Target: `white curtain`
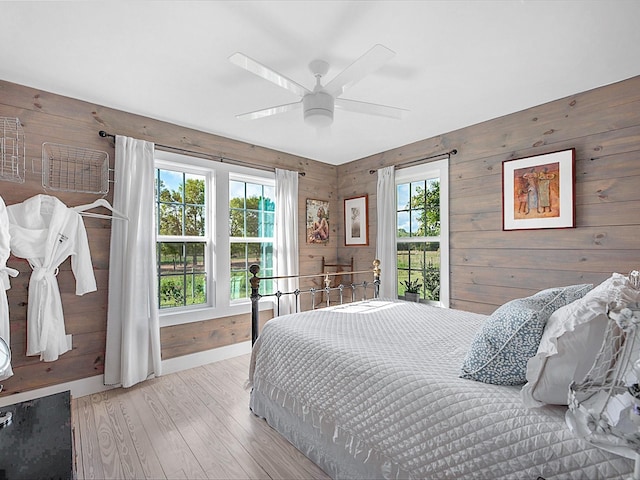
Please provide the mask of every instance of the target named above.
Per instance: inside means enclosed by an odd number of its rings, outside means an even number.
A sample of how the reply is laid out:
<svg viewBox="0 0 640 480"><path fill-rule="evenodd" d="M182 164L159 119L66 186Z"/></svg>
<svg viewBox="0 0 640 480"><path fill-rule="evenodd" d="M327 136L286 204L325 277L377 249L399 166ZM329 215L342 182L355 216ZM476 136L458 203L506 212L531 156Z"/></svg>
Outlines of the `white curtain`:
<svg viewBox="0 0 640 480"><path fill-rule="evenodd" d="M107 385L121 385L126 388L161 373L160 335L158 311L155 245L154 143L116 135L115 177L113 207L127 216L129 221L112 219L109 273L109 292L106 349L104 380Z"/></svg>
<svg viewBox="0 0 640 480"><path fill-rule="evenodd" d="M18 271L14 269L7 267L6 262L10 255L10 244L9 221L5 203L0 195L0 336L6 343L10 349L10 318L6 292L10 287L10 283L9 276L14 277L18 276ZM4 371L0 370L0 380L6 379L13 375L11 364L9 364L5 367ZM0 367L2 363L2 354L0 354Z"/></svg>
<svg viewBox="0 0 640 480"><path fill-rule="evenodd" d="M274 249L275 263L275 276L299 275L298 228L298 172L279 169L275 170L276 183L275 188L276 192L275 241ZM295 312L295 295L288 295L280 297L280 315ZM277 289L283 292L291 292L299 287L299 279L278 280Z"/></svg>
<svg viewBox="0 0 640 480"><path fill-rule="evenodd" d="M396 191L394 166L378 169L377 192L377 228L376 257L381 263L381 273L380 294L381 298L397 298L397 274L396 270L397 264L396 233Z"/></svg>

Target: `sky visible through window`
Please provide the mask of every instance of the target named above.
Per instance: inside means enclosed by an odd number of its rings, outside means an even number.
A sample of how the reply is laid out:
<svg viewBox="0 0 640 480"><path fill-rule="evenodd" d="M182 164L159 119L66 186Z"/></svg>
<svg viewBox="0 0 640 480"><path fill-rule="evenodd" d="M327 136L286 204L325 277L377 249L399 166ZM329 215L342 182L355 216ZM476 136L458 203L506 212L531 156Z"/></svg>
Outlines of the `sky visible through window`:
<svg viewBox="0 0 640 480"><path fill-rule="evenodd" d="M230 188L229 194L229 198L244 198L245 192L244 193L244 188L245 184L241 182L233 181L230 182L229 190Z"/></svg>
<svg viewBox="0 0 640 480"><path fill-rule="evenodd" d="M165 187L172 191L177 191L182 184L183 179L182 172L179 172L162 169L161 178L164 183ZM229 186L230 190L229 194L229 198L244 198L245 194L244 188L246 187L244 182L231 181ZM252 193L260 196L261 192L256 189L256 192L247 192L250 197ZM191 177L188 173L185 176L187 179ZM201 178L200 176L196 176L197 178Z"/></svg>
<svg viewBox="0 0 640 480"><path fill-rule="evenodd" d="M177 172L169 170L161 170L161 178L164 183L166 188L167 188L171 191L177 191L182 184L183 178L183 172Z"/></svg>
<svg viewBox="0 0 640 480"><path fill-rule="evenodd" d="M411 184L407 183L397 185L397 210L403 210L408 208L409 204L409 197L410 185ZM417 231L419 224L415 217L412 227L413 227L410 231L410 223L408 215L398 215L398 222L397 226L398 230L403 230L406 232L413 231Z"/></svg>

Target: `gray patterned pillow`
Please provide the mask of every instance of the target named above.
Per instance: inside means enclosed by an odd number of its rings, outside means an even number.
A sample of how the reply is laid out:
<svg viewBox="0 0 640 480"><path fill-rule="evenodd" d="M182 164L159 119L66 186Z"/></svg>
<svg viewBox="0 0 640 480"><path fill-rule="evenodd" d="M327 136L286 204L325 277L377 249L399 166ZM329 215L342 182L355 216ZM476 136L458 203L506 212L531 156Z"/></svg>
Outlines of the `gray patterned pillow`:
<svg viewBox="0 0 640 480"><path fill-rule="evenodd" d="M512 300L498 308L485 322L476 335L464 360L460 377L497 385L517 385L526 383L526 371L527 361L536 354L546 322L555 310L584 296L594 286L590 284L583 284L543 290L530 297Z"/></svg>

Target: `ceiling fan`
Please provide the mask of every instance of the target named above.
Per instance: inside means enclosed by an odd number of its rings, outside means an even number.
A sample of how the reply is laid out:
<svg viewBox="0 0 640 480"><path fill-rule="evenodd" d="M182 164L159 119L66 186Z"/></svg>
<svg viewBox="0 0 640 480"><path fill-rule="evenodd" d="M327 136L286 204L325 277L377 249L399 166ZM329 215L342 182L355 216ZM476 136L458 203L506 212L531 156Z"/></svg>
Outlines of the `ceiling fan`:
<svg viewBox="0 0 640 480"><path fill-rule="evenodd" d="M239 52L233 54L228 58L232 63L273 83L301 97L299 101L237 115L238 119L256 119L291 111L302 107L305 122L316 127L329 126L333 122L334 108L339 108L354 112L382 116L397 119L401 119L407 110L383 105L339 98L346 90L366 76L379 68L396 54L383 45L377 44L351 64L324 86L321 82L322 77L327 74L330 65L324 60L314 60L308 65L316 80L316 84L312 91L307 88L249 57Z"/></svg>

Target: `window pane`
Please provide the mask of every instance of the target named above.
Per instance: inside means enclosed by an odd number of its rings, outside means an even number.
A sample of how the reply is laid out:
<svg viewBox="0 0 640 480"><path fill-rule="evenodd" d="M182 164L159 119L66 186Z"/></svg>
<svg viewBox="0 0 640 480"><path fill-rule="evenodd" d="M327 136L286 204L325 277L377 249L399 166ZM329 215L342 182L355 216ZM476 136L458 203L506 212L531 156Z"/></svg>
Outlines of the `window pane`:
<svg viewBox="0 0 640 480"><path fill-rule="evenodd" d="M186 305L198 305L206 303L206 275L193 272L186 276L187 283L186 286L186 292L187 296L186 301Z"/></svg>
<svg viewBox="0 0 640 480"><path fill-rule="evenodd" d="M435 208L429 208L425 211L424 236L440 236L440 214L439 207L436 206Z"/></svg>
<svg viewBox="0 0 640 480"><path fill-rule="evenodd" d="M206 272L205 265L205 252L203 243L186 243L186 253L185 264L188 271L202 272Z"/></svg>
<svg viewBox="0 0 640 480"><path fill-rule="evenodd" d="M259 200L262 196L262 185L250 183L246 183L246 199L253 198ZM256 201L254 208L257 208L257 203ZM248 208L252 208L250 205L247 205Z"/></svg>
<svg viewBox="0 0 640 480"><path fill-rule="evenodd" d="M275 211L275 188L271 186L264 186L263 193L263 197L264 199L262 208L263 210L272 212Z"/></svg>
<svg viewBox="0 0 640 480"><path fill-rule="evenodd" d="M183 271L185 266L183 243L172 243L158 242L159 259L158 263L158 267L161 273L162 274L166 274Z"/></svg>
<svg viewBox="0 0 640 480"><path fill-rule="evenodd" d="M230 296L231 300L235 300L249 297L248 285L246 271L232 271L231 274Z"/></svg>
<svg viewBox="0 0 640 480"><path fill-rule="evenodd" d="M440 258L439 243L435 242L415 242L413 243L399 243L397 250L398 290L400 296L404 294L405 288L404 281L416 281L420 286L420 298L435 301L439 300L440 288Z"/></svg>
<svg viewBox="0 0 640 480"><path fill-rule="evenodd" d="M234 209L230 209L230 236L235 237L245 237L245 230L244 221L245 219L244 214L244 210Z"/></svg>
<svg viewBox="0 0 640 480"><path fill-rule="evenodd" d="M249 280L252 275L249 271L251 264L257 264L260 266L259 277L266 277L273 276L273 246L272 242L252 242L248 243L231 243L231 299L250 298L251 288ZM273 284L273 280L265 280L260 283L259 292L264 295L272 293Z"/></svg>
<svg viewBox="0 0 640 480"><path fill-rule="evenodd" d="M205 179L203 176L191 174L185 174L185 204L204 205L205 203Z"/></svg>
<svg viewBox="0 0 640 480"><path fill-rule="evenodd" d="M409 184L399 184L397 187L397 211L409 209Z"/></svg>
<svg viewBox="0 0 640 480"><path fill-rule="evenodd" d="M184 294L183 275L165 275L160 278L160 285L159 290L160 302L159 307L161 308L177 307L184 306Z"/></svg>
<svg viewBox="0 0 640 480"><path fill-rule="evenodd" d="M183 203L183 199L181 194L183 182L183 173L180 172L158 169L159 173L158 176L159 180L158 184L160 200L164 202L172 202Z"/></svg>
<svg viewBox="0 0 640 480"><path fill-rule="evenodd" d="M182 205L161 203L158 206L158 233L161 235L174 235L179 236L183 235L182 225L183 227L183 209Z"/></svg>
<svg viewBox="0 0 640 480"><path fill-rule="evenodd" d="M409 212L397 212L397 232L398 230L397 237L406 237L410 236L410 231Z"/></svg>
<svg viewBox="0 0 640 480"><path fill-rule="evenodd" d="M229 185L229 189L230 207L239 208L245 208L244 202L245 194L245 186L244 182L230 180Z"/></svg>
<svg viewBox="0 0 640 480"><path fill-rule="evenodd" d="M206 292L206 279L207 271L205 263L205 242L194 243L174 242L157 242L159 304L160 308L164 308L198 304L203 304L207 303Z"/></svg>
<svg viewBox="0 0 640 480"><path fill-rule="evenodd" d="M254 183L247 183L236 180L231 180L230 185L231 198L230 204L231 258L231 273L232 277L231 294L231 299L248 298L250 294L249 269L252 264L260 265L260 277L273 276L273 248L271 242L242 242L241 239L250 237L257 238L272 238L274 234L275 208L275 187ZM265 294L271 293L272 281L262 281L260 287L260 293Z"/></svg>
<svg viewBox="0 0 640 480"><path fill-rule="evenodd" d="M248 243L247 246L248 265L255 264L260 264L261 252L261 243Z"/></svg>
<svg viewBox="0 0 640 480"><path fill-rule="evenodd" d="M422 208L424 204L424 200L425 182L423 181L416 182L411 182L411 200L414 208Z"/></svg>
<svg viewBox="0 0 640 480"><path fill-rule="evenodd" d="M272 271L274 266L273 259L273 244L269 242L261 243L261 264L260 262L261 269L269 270ZM272 272L267 275L263 274L263 276L270 276L274 274Z"/></svg>
<svg viewBox="0 0 640 480"><path fill-rule="evenodd" d="M240 270L248 270L246 248L246 244L242 243L231 243L230 247L231 251L231 271Z"/></svg>
<svg viewBox="0 0 640 480"><path fill-rule="evenodd" d="M251 237L259 237L259 214L257 210L247 210L245 218L246 218L246 236ZM252 200L256 200L255 204L260 199L249 199L248 197L247 202L248 204ZM254 203L253 201L250 203Z"/></svg>
<svg viewBox="0 0 640 480"><path fill-rule="evenodd" d="M411 210L411 236L424 236L424 228L422 228L423 224L423 216L424 210Z"/></svg>
<svg viewBox="0 0 640 480"><path fill-rule="evenodd" d="M156 186L156 212L158 220L158 234L180 236L184 235L201 237L205 235L205 176L190 174L168 170L157 169Z"/></svg>
<svg viewBox="0 0 640 480"><path fill-rule="evenodd" d="M205 232L205 209L204 205L187 205L185 208L185 235L190 236L204 236Z"/></svg>
<svg viewBox="0 0 640 480"><path fill-rule="evenodd" d="M275 214L266 212L263 213L263 217L262 230L258 232L260 237L274 237L274 230Z"/></svg>
<svg viewBox="0 0 640 480"><path fill-rule="evenodd" d="M427 186L426 205L428 207L434 208L439 207L440 203L440 183L438 179L432 179L427 182Z"/></svg>

